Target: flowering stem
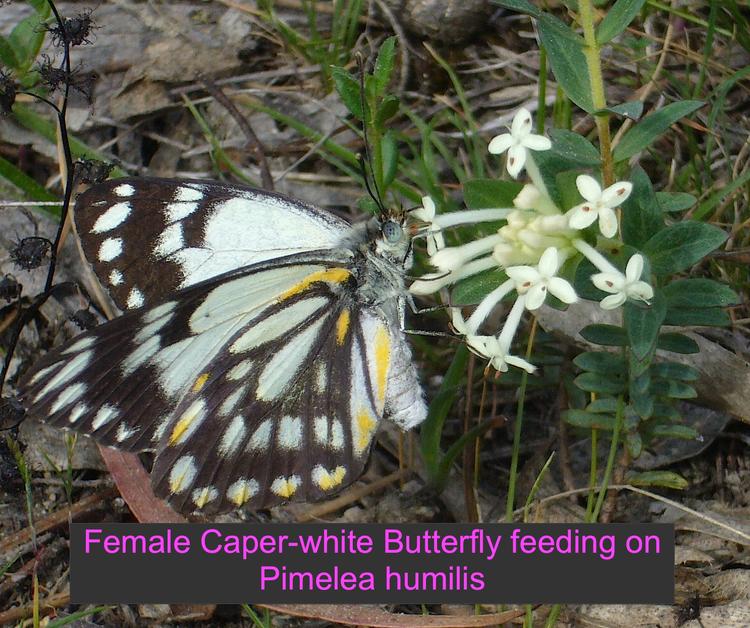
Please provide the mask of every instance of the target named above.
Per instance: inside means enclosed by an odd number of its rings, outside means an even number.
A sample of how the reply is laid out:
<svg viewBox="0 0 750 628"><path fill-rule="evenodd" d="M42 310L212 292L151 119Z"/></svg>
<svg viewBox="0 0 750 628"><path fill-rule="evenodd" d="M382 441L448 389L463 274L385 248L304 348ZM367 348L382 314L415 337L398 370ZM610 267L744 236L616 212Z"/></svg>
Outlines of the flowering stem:
<svg viewBox="0 0 750 628"><path fill-rule="evenodd" d="M595 110L601 111L607 107L601 64L600 47L597 41L594 25L593 4L592 0L579 0L579 14L585 43L584 52L588 67L592 99ZM611 142L609 122L609 115L602 113L594 116L597 126L601 152L604 188L614 183L614 174L611 150Z"/></svg>
<svg viewBox="0 0 750 628"><path fill-rule="evenodd" d="M514 428L514 437L507 498L506 505L506 522L513 522L513 516L517 475L524 408L525 396L528 377L528 372L523 370L521 376L516 420ZM536 317L533 317L526 353L526 359L529 360L531 355L537 326L537 322Z"/></svg>
<svg viewBox="0 0 750 628"><path fill-rule="evenodd" d="M612 437L610 449L602 483L594 509L588 522L597 522L612 475L617 450L619 445L619 439L624 417L624 401L621 394L617 401L617 408L615 420L615 425Z"/></svg>

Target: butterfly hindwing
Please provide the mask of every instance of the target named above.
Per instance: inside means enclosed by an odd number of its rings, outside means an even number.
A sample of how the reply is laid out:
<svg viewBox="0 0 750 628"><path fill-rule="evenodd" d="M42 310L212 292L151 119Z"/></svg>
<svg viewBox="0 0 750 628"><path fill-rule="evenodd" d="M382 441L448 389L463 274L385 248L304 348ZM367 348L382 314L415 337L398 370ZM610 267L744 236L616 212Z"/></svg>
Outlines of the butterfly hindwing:
<svg viewBox="0 0 750 628"><path fill-rule="evenodd" d="M115 179L91 188L77 197L74 214L76 226L85 256L117 305L124 310L157 303L176 291L230 271L270 259L306 251L331 248L349 227L345 222L328 213L290 198L244 186L199 180L180 180L137 178Z"/></svg>

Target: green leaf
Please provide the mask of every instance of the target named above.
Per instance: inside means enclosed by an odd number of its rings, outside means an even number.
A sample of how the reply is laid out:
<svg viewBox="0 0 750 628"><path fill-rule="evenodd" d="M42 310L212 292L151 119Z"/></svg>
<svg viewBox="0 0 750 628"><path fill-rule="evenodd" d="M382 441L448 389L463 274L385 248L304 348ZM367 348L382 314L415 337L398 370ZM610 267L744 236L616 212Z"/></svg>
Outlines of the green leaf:
<svg viewBox="0 0 750 628"><path fill-rule="evenodd" d="M654 407L654 400L652 396L645 394L640 394L634 397L631 392L631 399L632 407L636 414L643 419L647 419L652 416Z"/></svg>
<svg viewBox="0 0 750 628"><path fill-rule="evenodd" d="M663 292L669 307L723 307L738 304L740 301L736 293L729 287L713 280L701 278L687 278L673 281L664 287Z"/></svg>
<svg viewBox="0 0 750 628"><path fill-rule="evenodd" d="M699 346L695 340L682 334L670 332L661 334L660 335L657 342L657 348L661 350L682 354L692 354L700 352Z"/></svg>
<svg viewBox="0 0 750 628"><path fill-rule="evenodd" d="M622 205L622 235L624 242L637 248L641 248L652 236L664 228L664 222L662 216L662 210L657 201L650 179L642 168L639 166L634 168L630 178L633 185L633 189L631 194Z"/></svg>
<svg viewBox="0 0 750 628"><path fill-rule="evenodd" d="M466 182L464 186L464 201L468 209L477 209L513 207L513 201L524 185L513 181L504 181L492 179L474 179Z"/></svg>
<svg viewBox="0 0 750 628"><path fill-rule="evenodd" d="M636 459L641 455L643 444L641 436L637 431L629 432L625 435L625 445L632 459Z"/></svg>
<svg viewBox="0 0 750 628"><path fill-rule="evenodd" d="M20 74L24 74L36 59L43 43L46 33L43 25L50 12L48 4L45 11L39 11L25 18L14 27L8 39L8 43L14 52L18 63L16 67Z"/></svg>
<svg viewBox="0 0 750 628"><path fill-rule="evenodd" d="M557 156L566 163L569 168L587 168L591 167L596 168L600 167L601 159L599 152L592 143L579 134L563 129L554 129L549 132L552 142L552 146L551 150L546 152Z"/></svg>
<svg viewBox="0 0 750 628"><path fill-rule="evenodd" d="M592 343L607 346L625 346L627 343L627 337L624 329L616 326L604 324L593 324L583 328L580 332L581 336L586 340Z"/></svg>
<svg viewBox="0 0 750 628"><path fill-rule="evenodd" d="M13 164L0 156L0 177L5 179L24 192L27 198L31 200L46 201L59 201L60 198L46 189L35 180L27 175ZM59 208L54 212L48 207L47 212L59 216Z"/></svg>
<svg viewBox="0 0 750 628"><path fill-rule="evenodd" d="M677 399L689 399L697 397L697 393L692 386L676 380L669 380L660 379L653 380L651 388L652 393L659 396L667 397Z"/></svg>
<svg viewBox="0 0 750 628"><path fill-rule="evenodd" d="M586 409L588 412L601 413L612 413L613 415L617 412L618 400L614 397L605 397L603 398L598 398L587 405Z"/></svg>
<svg viewBox="0 0 750 628"><path fill-rule="evenodd" d="M451 304L457 306L468 306L478 304L485 296L498 287L507 280L507 276L504 271L497 269L489 269L460 281L455 286L451 293Z"/></svg>
<svg viewBox="0 0 750 628"><path fill-rule="evenodd" d="M581 428L588 429L600 429L612 431L615 426L615 417L612 415L591 413L583 410L569 409L562 413L565 421L571 425Z"/></svg>
<svg viewBox="0 0 750 628"><path fill-rule="evenodd" d="M616 162L624 161L650 145L673 124L683 117L688 115L705 104L701 101L682 101L672 103L649 115L632 127L622 138L614 150L613 157Z"/></svg>
<svg viewBox="0 0 750 628"><path fill-rule="evenodd" d="M13 48L8 40L0 34L0 63L5 66L12 69L18 69L20 64Z"/></svg>
<svg viewBox="0 0 750 628"><path fill-rule="evenodd" d="M681 363L669 361L654 363L651 367L651 372L655 377L659 377L665 379L674 379L684 381L696 381L699 377L699 372L695 368Z"/></svg>
<svg viewBox="0 0 750 628"><path fill-rule="evenodd" d="M718 308L670 308L667 312L665 320L665 324L679 326L704 326L725 327L731 325L731 320L728 314L725 310Z"/></svg>
<svg viewBox="0 0 750 628"><path fill-rule="evenodd" d="M654 405L654 418L665 419L673 422L682 421L682 416L678 410L674 406L671 402L656 402Z"/></svg>
<svg viewBox="0 0 750 628"><path fill-rule="evenodd" d="M618 0L607 12L605 16L596 29L596 40L599 45L607 43L623 32L641 10L645 0Z"/></svg>
<svg viewBox="0 0 750 628"><path fill-rule="evenodd" d="M591 96L591 86L585 56L583 51L584 41L563 22L549 14L544 13L539 16L537 24L542 45L545 47L554 76L568 98L586 112L591 113L595 110Z"/></svg>
<svg viewBox="0 0 750 628"><path fill-rule="evenodd" d="M691 194L683 192L674 193L662 192L656 192L656 198L663 212L668 213L682 211L686 210L694 206L697 201L696 197Z"/></svg>
<svg viewBox="0 0 750 628"><path fill-rule="evenodd" d="M650 471L634 474L628 477L628 483L637 486L656 486L680 490L687 488L690 484L678 474L670 471L660 471Z"/></svg>
<svg viewBox="0 0 750 628"><path fill-rule="evenodd" d="M383 184L384 190L380 191L383 193L388 189L394 180L398 171L399 159L399 153L397 143L391 129L383 136L381 145L383 164Z"/></svg>
<svg viewBox="0 0 750 628"><path fill-rule="evenodd" d="M383 129L386 122L392 118L398 112L400 104L399 98L393 95L387 95L383 100L378 109L375 122L378 128Z"/></svg>
<svg viewBox="0 0 750 628"><path fill-rule="evenodd" d="M492 0L492 3L519 13L522 13L538 19L542 14L539 8L527 0Z"/></svg>
<svg viewBox="0 0 750 628"><path fill-rule="evenodd" d="M331 73L336 90L347 109L360 121L364 121L364 115L362 105L360 85L356 78L343 68L336 66L331 66Z"/></svg>
<svg viewBox="0 0 750 628"><path fill-rule="evenodd" d="M660 275L665 275L679 272L688 268L699 261L706 255L722 244L727 238L727 234L722 230L710 224L692 221L684 221L670 226L657 233L644 244L643 251L649 256L653 273Z"/></svg>
<svg viewBox="0 0 750 628"><path fill-rule="evenodd" d="M650 430L651 436L659 438L673 438L685 440L695 440L700 438L700 434L692 427L685 425L656 425Z"/></svg>
<svg viewBox="0 0 750 628"><path fill-rule="evenodd" d="M585 372L575 378L574 382L578 387L587 392L591 392L599 394L621 394L625 389L625 379L609 377L600 374Z"/></svg>
<svg viewBox="0 0 750 628"><path fill-rule="evenodd" d="M624 357L618 354L601 351L583 352L574 358L573 363L581 369L590 372L605 374L624 374L626 371L626 365Z"/></svg>
<svg viewBox="0 0 750 628"><path fill-rule="evenodd" d="M720 184L720 189L713 193L697 207L693 214L693 219L700 220L711 214L723 199L738 190L744 188L750 180L750 170L747 170L726 184Z"/></svg>
<svg viewBox="0 0 750 628"><path fill-rule="evenodd" d="M397 41L397 36L389 36L383 43L380 48L373 72L376 95L379 96L384 93L389 83L394 66L395 60L395 48Z"/></svg>
<svg viewBox="0 0 750 628"><path fill-rule="evenodd" d="M647 359L655 351L658 334L666 313L666 306L662 295L657 292L654 296L650 307L643 307L632 302L627 302L624 307L624 325L632 352L635 358L642 361Z"/></svg>
<svg viewBox="0 0 750 628"><path fill-rule="evenodd" d="M605 113L609 113L635 121L639 119L642 114L644 105L642 101L630 101L621 104L608 107L602 110L597 110L596 115L601 115Z"/></svg>

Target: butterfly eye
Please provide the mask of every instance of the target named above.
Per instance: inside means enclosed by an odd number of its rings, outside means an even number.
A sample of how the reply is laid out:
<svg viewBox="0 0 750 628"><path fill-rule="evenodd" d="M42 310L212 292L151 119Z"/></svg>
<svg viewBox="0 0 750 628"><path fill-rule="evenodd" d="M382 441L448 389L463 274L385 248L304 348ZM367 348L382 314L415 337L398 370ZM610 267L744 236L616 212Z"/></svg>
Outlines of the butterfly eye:
<svg viewBox="0 0 750 628"><path fill-rule="evenodd" d="M401 240L403 233L401 226L393 220L387 220L382 226L381 230L383 235L387 242L394 244Z"/></svg>

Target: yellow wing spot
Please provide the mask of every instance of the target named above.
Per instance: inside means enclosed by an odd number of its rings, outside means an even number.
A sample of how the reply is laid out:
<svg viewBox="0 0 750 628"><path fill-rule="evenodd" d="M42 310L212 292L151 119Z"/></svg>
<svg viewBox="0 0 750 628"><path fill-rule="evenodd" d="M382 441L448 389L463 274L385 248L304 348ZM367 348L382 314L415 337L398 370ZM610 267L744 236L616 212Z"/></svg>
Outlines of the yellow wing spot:
<svg viewBox="0 0 750 628"><path fill-rule="evenodd" d="M346 469L342 466L337 466L332 472L327 470L319 464L313 470L313 480L322 490L326 491L331 490L340 485L341 485L346 474Z"/></svg>
<svg viewBox="0 0 750 628"><path fill-rule="evenodd" d="M248 501L258 492L259 488L258 482L253 479L250 480L240 479L230 486L227 492L227 497L239 507Z"/></svg>
<svg viewBox="0 0 750 628"><path fill-rule="evenodd" d="M287 478L280 476L272 483L271 488L272 491L279 496L287 499L292 497L300 485L300 477L294 475Z"/></svg>
<svg viewBox="0 0 750 628"><path fill-rule="evenodd" d="M197 393L203 388L210 376L210 373L207 372L200 375L196 380L192 388L192 392Z"/></svg>
<svg viewBox="0 0 750 628"><path fill-rule="evenodd" d="M217 497L217 492L215 488L211 487L206 487L201 489L197 489L193 494L194 503L198 509L202 509L205 505Z"/></svg>
<svg viewBox="0 0 750 628"><path fill-rule="evenodd" d="M330 269L319 271L312 273L283 293L278 297L278 301L281 302L304 291L313 284L318 282L341 283L345 282L351 275L350 271L343 268L330 268Z"/></svg>
<svg viewBox="0 0 750 628"><path fill-rule="evenodd" d="M175 425L169 438L168 444L173 445L178 442L201 412L203 407L202 404L194 403L182 415Z"/></svg>
<svg viewBox="0 0 750 628"><path fill-rule="evenodd" d="M377 395L379 404L383 405L385 397L387 377L390 361L390 336L387 330L384 326L380 325L376 330L374 342L374 352L376 372Z"/></svg>
<svg viewBox="0 0 750 628"><path fill-rule="evenodd" d="M377 426L377 422L369 411L364 408L361 408L356 416L357 434L355 445L356 452L359 454L367 447L372 439L373 434Z"/></svg>
<svg viewBox="0 0 750 628"><path fill-rule="evenodd" d="M336 340L338 345L343 345L350 323L350 312L348 309L344 309L341 313L337 321L336 326Z"/></svg>

